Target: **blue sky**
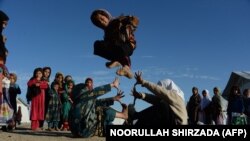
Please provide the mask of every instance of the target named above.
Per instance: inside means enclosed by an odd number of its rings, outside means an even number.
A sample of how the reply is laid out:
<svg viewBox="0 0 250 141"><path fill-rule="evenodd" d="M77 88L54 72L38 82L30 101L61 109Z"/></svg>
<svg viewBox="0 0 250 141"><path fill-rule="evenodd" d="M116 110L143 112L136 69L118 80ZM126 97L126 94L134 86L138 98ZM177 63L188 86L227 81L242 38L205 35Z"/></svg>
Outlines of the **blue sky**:
<svg viewBox="0 0 250 141"><path fill-rule="evenodd" d="M204 89L208 89L212 95L212 87L217 86L224 89L232 71L250 71L250 66L248 60L250 49L250 0L152 0L142 1L126 0L122 1L112 0L43 0L24 0L20 1L0 0L0 9L6 12L10 18L9 24L4 32L7 37L7 43L6 45L9 50L9 55L7 59L7 66L11 72L17 73L18 77L18 82L23 92L21 96L24 99L27 86L26 83L31 76L35 67L51 66L52 70L51 82L54 78L55 73L59 71L66 75L71 74L77 83L84 81L86 77L92 77L96 86L112 82L116 75L115 74L116 69L109 69L105 68L105 59L93 55L93 41L103 39L103 31L94 26L90 20L90 14L95 9L103 8L108 10L114 16L125 14L135 15L139 17L140 23L135 34L137 41L137 47L132 57L132 70L135 72L139 70L143 72L143 78L155 82L167 78L174 80L181 88L184 92L187 101L191 95L191 90L193 86L198 87L200 92ZM127 94L123 100L127 104L132 102L133 98L129 94L132 87L135 82L135 79L130 80L123 77L119 77L121 82L120 88ZM137 109L139 110L144 108L149 105L137 100ZM113 90L105 98L113 95L117 92ZM120 108L119 104L115 103L114 108ZM146 91L145 87L138 90Z"/></svg>

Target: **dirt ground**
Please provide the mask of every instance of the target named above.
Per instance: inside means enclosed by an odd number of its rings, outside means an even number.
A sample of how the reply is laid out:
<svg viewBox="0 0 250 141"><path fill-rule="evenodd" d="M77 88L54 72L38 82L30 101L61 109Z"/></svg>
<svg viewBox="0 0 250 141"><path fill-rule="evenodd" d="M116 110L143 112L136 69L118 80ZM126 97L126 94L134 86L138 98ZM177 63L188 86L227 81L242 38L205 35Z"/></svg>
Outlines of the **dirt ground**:
<svg viewBox="0 0 250 141"><path fill-rule="evenodd" d="M104 141L106 140L105 137L100 137L96 136L88 138L74 138L71 133L70 131L49 131L45 130L41 131L34 131L30 130L30 125L28 124L24 124L17 126L17 128L15 130L7 132L5 132L1 130L0 133L0 141L67 141L71 140L76 141L80 140L83 141Z"/></svg>

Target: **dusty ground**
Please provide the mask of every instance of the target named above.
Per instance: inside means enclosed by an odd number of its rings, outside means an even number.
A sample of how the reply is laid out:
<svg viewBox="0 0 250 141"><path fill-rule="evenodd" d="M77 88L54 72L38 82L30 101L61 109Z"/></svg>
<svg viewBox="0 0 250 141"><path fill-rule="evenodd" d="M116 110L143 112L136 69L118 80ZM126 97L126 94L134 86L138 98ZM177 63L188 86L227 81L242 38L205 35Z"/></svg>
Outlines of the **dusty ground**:
<svg viewBox="0 0 250 141"><path fill-rule="evenodd" d="M22 124L24 125L19 125L15 130L8 132L6 132L0 131L0 141L67 141L71 140L76 141L104 141L106 140L105 137L99 137L95 136L90 138L74 138L70 132L71 131L45 131L34 131L30 130L30 126L27 124Z"/></svg>

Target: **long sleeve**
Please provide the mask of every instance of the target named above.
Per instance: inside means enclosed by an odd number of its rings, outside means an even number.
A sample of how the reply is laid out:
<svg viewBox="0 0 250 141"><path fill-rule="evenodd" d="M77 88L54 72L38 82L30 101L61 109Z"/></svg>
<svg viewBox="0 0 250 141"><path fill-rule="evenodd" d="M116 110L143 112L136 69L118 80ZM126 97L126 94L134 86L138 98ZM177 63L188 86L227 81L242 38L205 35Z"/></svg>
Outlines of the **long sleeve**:
<svg viewBox="0 0 250 141"><path fill-rule="evenodd" d="M145 101L153 105L158 104L160 101L162 99L152 94L145 93L141 93L146 96L142 99Z"/></svg>
<svg viewBox="0 0 250 141"><path fill-rule="evenodd" d="M19 86L19 85L16 84L16 92L17 94L21 94L21 90Z"/></svg>
<svg viewBox="0 0 250 141"><path fill-rule="evenodd" d="M105 84L107 85L100 86L93 89L93 92L94 96L98 97L107 93L111 91L111 87L110 84Z"/></svg>
<svg viewBox="0 0 250 141"><path fill-rule="evenodd" d="M154 94L163 99L168 103L173 111L176 115L178 119L179 124L187 124L187 120L188 118L185 104L182 98L178 95L176 91L170 90L168 90L158 85L152 83L145 80L143 80L142 86L145 87Z"/></svg>
<svg viewBox="0 0 250 141"><path fill-rule="evenodd" d="M32 79L28 81L27 85L30 87L33 85L35 85L37 81L34 79Z"/></svg>
<svg viewBox="0 0 250 141"><path fill-rule="evenodd" d="M96 102L96 106L103 106L107 107L113 105L114 103L113 97L108 98L98 99Z"/></svg>
<svg viewBox="0 0 250 141"><path fill-rule="evenodd" d="M96 98L107 93L107 92L111 91L111 87L110 84L108 84L101 86L97 87L92 90L87 89L84 84L78 84L78 86L77 84L73 90L73 101L77 100L78 98L85 99L91 99Z"/></svg>
<svg viewBox="0 0 250 141"><path fill-rule="evenodd" d="M47 89L48 87L48 83L45 81L41 81L40 84L40 88L43 89Z"/></svg>
<svg viewBox="0 0 250 141"><path fill-rule="evenodd" d="M177 99L181 98L176 94L174 94L174 92L161 87L161 86L155 84L147 81L145 79L142 84L142 86L147 88L149 90L154 94L160 97L161 98L166 100L170 105L177 104L178 104Z"/></svg>
<svg viewBox="0 0 250 141"><path fill-rule="evenodd" d="M21 90L19 86L20 85L14 84L10 84L9 93L17 95L17 94L21 94Z"/></svg>

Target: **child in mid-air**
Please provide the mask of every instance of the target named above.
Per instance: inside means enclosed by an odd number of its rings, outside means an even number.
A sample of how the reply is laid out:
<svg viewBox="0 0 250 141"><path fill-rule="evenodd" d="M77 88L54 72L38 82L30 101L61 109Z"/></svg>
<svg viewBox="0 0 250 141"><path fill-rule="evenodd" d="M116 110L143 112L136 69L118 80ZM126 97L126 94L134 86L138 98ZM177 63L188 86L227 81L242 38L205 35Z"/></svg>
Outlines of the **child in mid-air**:
<svg viewBox="0 0 250 141"><path fill-rule="evenodd" d="M104 40L101 40L95 41L94 46L94 54L102 57L110 61L106 63L107 68L111 68L116 67L121 65L123 67L116 71L116 74L121 76L125 76L129 78L133 78L133 74L131 71L131 62L130 57L133 53L136 47L136 41L134 36L134 32L136 29L139 22L138 18L134 16L120 16L116 18L112 18L112 17L109 13L109 12L103 9L99 9L92 12L91 19L92 23L98 27L104 30Z"/></svg>

